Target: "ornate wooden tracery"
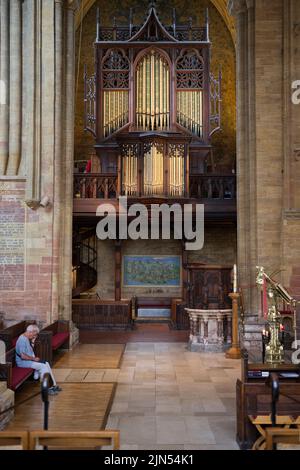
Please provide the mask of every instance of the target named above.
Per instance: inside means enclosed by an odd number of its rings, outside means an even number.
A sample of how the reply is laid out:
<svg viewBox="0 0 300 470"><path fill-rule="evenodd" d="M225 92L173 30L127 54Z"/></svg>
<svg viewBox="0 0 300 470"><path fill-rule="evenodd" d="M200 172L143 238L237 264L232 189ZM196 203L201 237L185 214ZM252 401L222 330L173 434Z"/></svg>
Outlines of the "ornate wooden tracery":
<svg viewBox="0 0 300 470"><path fill-rule="evenodd" d="M199 168L194 161L205 159L211 150L210 135L220 128L220 77L215 80L210 71L210 46L208 17L204 27L196 27L190 22L186 25L176 25L175 9L173 13L173 20L171 26L165 26L160 21L153 3L151 2L147 18L142 26L133 25L131 12L129 26L117 26L115 20L112 28L101 28L99 17L97 21L96 54L96 73L91 79L85 74L85 128L96 136L96 151L101 160L102 171L106 172L115 166L121 178L119 185L123 193L131 196L150 195L163 195L182 197L187 193L186 175L190 172L188 141L192 146L193 164L191 168ZM143 142L144 133L155 134L150 144ZM150 145L148 151L144 150L146 145ZM156 137L164 140L159 142Z"/></svg>

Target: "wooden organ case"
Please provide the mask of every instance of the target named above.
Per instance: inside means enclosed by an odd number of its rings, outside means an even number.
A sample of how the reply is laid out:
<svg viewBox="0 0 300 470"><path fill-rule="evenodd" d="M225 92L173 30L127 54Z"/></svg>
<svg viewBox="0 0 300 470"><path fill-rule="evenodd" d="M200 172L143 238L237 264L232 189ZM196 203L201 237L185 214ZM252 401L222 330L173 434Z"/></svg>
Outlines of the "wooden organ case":
<svg viewBox="0 0 300 470"><path fill-rule="evenodd" d="M208 16L204 27L193 26L191 22L185 25L177 24L175 10L173 10L173 20L171 26L164 26L159 19L155 6L151 3L145 22L140 27L133 24L131 12L128 26L101 27L99 11L97 17L97 30L95 46L95 73L89 77L85 69L85 129L95 136L95 149L100 161L101 174L115 175L116 187L114 192L131 197L160 197L182 198L190 196L189 182L192 175L198 175L204 172L211 153L210 139L213 133L220 129L220 98L221 76L214 78L210 71L210 44Z"/></svg>

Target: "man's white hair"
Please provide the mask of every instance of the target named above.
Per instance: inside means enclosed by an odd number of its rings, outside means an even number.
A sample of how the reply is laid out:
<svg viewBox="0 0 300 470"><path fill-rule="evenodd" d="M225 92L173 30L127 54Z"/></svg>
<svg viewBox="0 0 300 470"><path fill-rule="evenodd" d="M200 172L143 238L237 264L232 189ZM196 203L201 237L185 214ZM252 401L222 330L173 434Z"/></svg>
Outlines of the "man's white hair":
<svg viewBox="0 0 300 470"><path fill-rule="evenodd" d="M37 325L33 324L32 324L28 326L27 325L26 331L29 332L37 332L38 334L39 330L39 329Z"/></svg>

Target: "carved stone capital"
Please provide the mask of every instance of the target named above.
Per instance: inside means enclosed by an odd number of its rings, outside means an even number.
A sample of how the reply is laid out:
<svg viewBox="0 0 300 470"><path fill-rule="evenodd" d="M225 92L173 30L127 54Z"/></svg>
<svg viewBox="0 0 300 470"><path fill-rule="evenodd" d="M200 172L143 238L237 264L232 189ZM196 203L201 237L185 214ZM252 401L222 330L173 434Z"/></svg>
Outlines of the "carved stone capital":
<svg viewBox="0 0 300 470"><path fill-rule="evenodd" d="M246 0L247 8L249 9L253 9L255 4L255 0Z"/></svg>
<svg viewBox="0 0 300 470"><path fill-rule="evenodd" d="M237 16L242 13L245 13L247 10L247 4L246 0L229 0L228 4L228 8L227 6L229 13L233 16Z"/></svg>
<svg viewBox="0 0 300 470"><path fill-rule="evenodd" d="M27 199L26 198L25 203L29 208L33 210L37 210L39 208L40 204L40 200Z"/></svg>
<svg viewBox="0 0 300 470"><path fill-rule="evenodd" d="M69 10L73 10L74 12L79 8L80 4L79 0L67 0L67 5L66 5Z"/></svg>
<svg viewBox="0 0 300 470"><path fill-rule="evenodd" d="M300 144L295 144L294 147L293 151L294 155L295 161L299 162L300 160Z"/></svg>
<svg viewBox="0 0 300 470"><path fill-rule="evenodd" d="M300 35L300 23L295 23L294 26L294 34L296 37Z"/></svg>

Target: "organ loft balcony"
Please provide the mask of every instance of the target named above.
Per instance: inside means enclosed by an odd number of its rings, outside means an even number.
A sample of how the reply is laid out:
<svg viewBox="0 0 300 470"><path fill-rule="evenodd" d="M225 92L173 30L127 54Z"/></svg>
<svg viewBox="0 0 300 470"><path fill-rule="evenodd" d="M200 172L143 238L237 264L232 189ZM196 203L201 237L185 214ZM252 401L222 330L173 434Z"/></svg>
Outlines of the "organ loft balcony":
<svg viewBox="0 0 300 470"><path fill-rule="evenodd" d="M95 67L92 74L85 68L84 77L85 130L94 136L93 156L84 174L79 171L74 174L74 216L95 216L98 205L109 203L117 206L119 196L127 196L129 205L137 201L148 205L160 201L168 204L193 202L204 203L206 219L236 221L236 181L231 169L224 171L214 165L212 136L221 129L221 72L215 77L211 71L211 45L209 31L209 19L207 14L204 25L200 27L191 23L177 25L175 9L171 25L163 25L154 6L151 2L145 22L139 25L134 25L131 18L128 28L115 24L110 28L102 28L98 12L94 47L95 53Z"/></svg>
<svg viewBox="0 0 300 470"><path fill-rule="evenodd" d="M236 178L234 174L206 173L208 174L191 174L188 178L188 187L184 189L183 193L179 195L174 194L171 187L166 187L166 191L162 194L149 194L149 187L143 186L143 181L138 181L137 186L141 189L134 194L128 194L122 187L122 182L117 172L111 173L96 173L74 173L74 191L73 214L75 218L86 218L90 219L96 217L96 210L101 205L109 203L118 211L118 197L127 195L128 201L128 206L138 202L149 206L154 203L159 204L165 203L171 205L175 203L183 204L190 203L200 203L204 204L205 216L205 220L218 223L236 222ZM142 175L138 177L142 180Z"/></svg>

